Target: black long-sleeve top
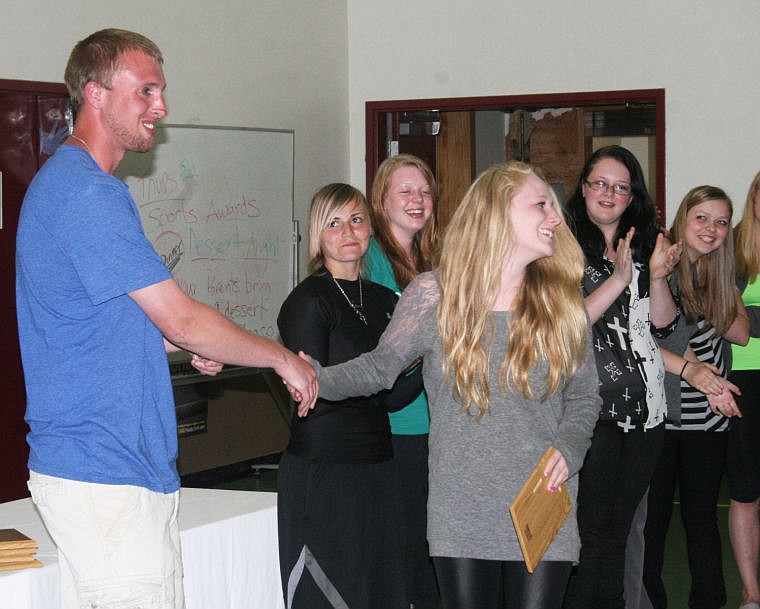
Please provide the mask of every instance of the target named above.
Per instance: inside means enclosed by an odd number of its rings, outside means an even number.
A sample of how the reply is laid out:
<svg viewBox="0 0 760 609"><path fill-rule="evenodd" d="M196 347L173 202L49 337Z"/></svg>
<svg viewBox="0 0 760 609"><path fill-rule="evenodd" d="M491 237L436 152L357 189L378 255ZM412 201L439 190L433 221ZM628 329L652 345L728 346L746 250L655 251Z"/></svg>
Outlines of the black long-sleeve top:
<svg viewBox="0 0 760 609"><path fill-rule="evenodd" d="M283 303L278 318L278 326L284 345L295 353L302 350L324 366L342 363L374 348L390 320L397 298L394 292L378 284L364 280L352 281L338 280L346 295L341 294L330 272L323 270L308 277L295 288ZM387 411L402 408L422 391L422 378L418 370L400 377L393 389L372 395L339 401L318 400L314 409L304 418L294 415L291 427L291 436L287 451L298 456L329 462L354 463L379 463L392 457L391 437ZM367 323L363 322L349 304L346 296L356 305L360 302L359 281L362 289L363 310Z"/></svg>

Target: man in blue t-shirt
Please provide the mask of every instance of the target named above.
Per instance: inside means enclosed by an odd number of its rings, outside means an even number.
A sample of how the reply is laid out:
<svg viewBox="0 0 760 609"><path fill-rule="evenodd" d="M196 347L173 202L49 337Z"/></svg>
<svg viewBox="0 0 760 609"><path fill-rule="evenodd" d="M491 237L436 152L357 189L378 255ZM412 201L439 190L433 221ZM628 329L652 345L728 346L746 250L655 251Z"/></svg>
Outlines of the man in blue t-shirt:
<svg viewBox="0 0 760 609"><path fill-rule="evenodd" d="M176 421L166 352L184 349L192 354L192 362L200 371L214 375L222 366L216 362L272 368L282 377L303 414L313 406L318 391L313 367L280 345L239 328L216 311L187 297L179 288L143 232L138 210L125 184L113 176L126 151L144 152L152 148L157 122L166 115L162 53L151 40L133 32L111 29L94 33L74 47L64 74L76 117L73 132L32 181L23 203L17 237L16 282L19 331L27 394L30 492L60 552L62 606L140 606L175 609L184 607L176 516L178 492Z"/></svg>

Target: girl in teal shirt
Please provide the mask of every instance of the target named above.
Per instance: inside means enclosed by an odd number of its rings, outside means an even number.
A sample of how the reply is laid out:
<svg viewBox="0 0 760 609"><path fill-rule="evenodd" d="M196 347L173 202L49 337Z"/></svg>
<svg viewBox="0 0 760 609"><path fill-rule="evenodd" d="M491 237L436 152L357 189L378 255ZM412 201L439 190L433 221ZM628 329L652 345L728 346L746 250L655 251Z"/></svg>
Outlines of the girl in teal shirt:
<svg viewBox="0 0 760 609"><path fill-rule="evenodd" d="M437 194L435 179L429 167L420 159L412 155L403 154L386 159L379 167L373 183L370 210L374 233L364 260L364 273L367 279L394 290L399 295L416 275L432 268L437 246L437 227L435 213ZM417 398L400 411L389 413L398 486L401 496L397 518L402 530L405 579L409 603L416 608L435 607L439 604L434 572L427 548L427 496L429 412L426 396L423 391Z"/></svg>

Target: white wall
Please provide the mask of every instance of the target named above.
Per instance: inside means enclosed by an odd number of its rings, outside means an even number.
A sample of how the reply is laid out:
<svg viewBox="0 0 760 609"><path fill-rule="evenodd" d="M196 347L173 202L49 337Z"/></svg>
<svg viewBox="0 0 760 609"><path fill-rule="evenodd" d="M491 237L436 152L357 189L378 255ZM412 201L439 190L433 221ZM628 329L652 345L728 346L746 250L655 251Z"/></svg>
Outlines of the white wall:
<svg viewBox="0 0 760 609"><path fill-rule="evenodd" d="M116 0L25 0L0 0L0 78L62 82L65 64L74 42L103 27L118 27L139 31L154 40L164 52L169 114L166 122L290 129L295 131L295 218L301 221L301 233L307 236L309 199L316 189L327 182L348 180L347 68L347 21L345 0L320 0L314 3L291 0ZM304 273L308 249L305 239L301 246L301 277Z"/></svg>
<svg viewBox="0 0 760 609"><path fill-rule="evenodd" d="M0 77L59 82L72 44L98 28L113 26L141 31L156 41L165 55L170 122L295 129L295 214L305 235L311 194L325 182L350 179L357 187L364 187L364 103L374 100L651 88L666 88L666 181L668 220L686 190L700 182L724 186L737 204L742 204L750 179L760 167L756 146L760 139L757 103L760 98L760 54L755 46L760 17L755 0L725 0L720 4L698 0L643 0L637 3L609 0L528 3L500 0L483 0L465 5L455 0L320 0L316 3L296 0L66 0L0 0ZM301 243L301 271L303 275L307 246Z"/></svg>
<svg viewBox="0 0 760 609"><path fill-rule="evenodd" d="M571 0L567 2L527 2L484 0L464 4L459 0L386 0L379 2L348 0L349 98L351 179L356 186L364 185L364 102L398 99L661 88L666 90L666 177L667 217L670 222L683 195L693 186L709 182L724 187L741 209L750 181L760 167L760 107L760 55L757 44L760 14L756 0L725 0L719 4L702 0L641 0Z"/></svg>

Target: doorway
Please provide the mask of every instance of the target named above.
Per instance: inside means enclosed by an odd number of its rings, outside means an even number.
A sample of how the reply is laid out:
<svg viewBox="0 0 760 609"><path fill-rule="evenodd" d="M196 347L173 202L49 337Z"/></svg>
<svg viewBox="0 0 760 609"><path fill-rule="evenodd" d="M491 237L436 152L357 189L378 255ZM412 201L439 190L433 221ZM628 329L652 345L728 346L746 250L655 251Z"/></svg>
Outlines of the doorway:
<svg viewBox="0 0 760 609"><path fill-rule="evenodd" d="M26 401L18 338L15 302L15 239L21 204L27 188L37 171L57 146L69 134L64 118L68 102L68 92L64 84L0 79L0 251L4 270L0 277L0 367L4 373L0 387L3 397L3 409L0 433L0 503L28 496L26 485L28 448L25 438L28 431L24 418Z"/></svg>
<svg viewBox="0 0 760 609"><path fill-rule="evenodd" d="M615 142L630 149L641 163L662 224L665 220L665 89L649 89L600 92L412 100L400 100L367 102L365 110L367 191L369 191L377 168L385 157L405 152L417 155L428 163L436 176L440 194L438 213L439 226L445 227L469 185L479 173L492 164L509 160L521 160L539 166L562 201L572 193L585 160L595 149Z"/></svg>

